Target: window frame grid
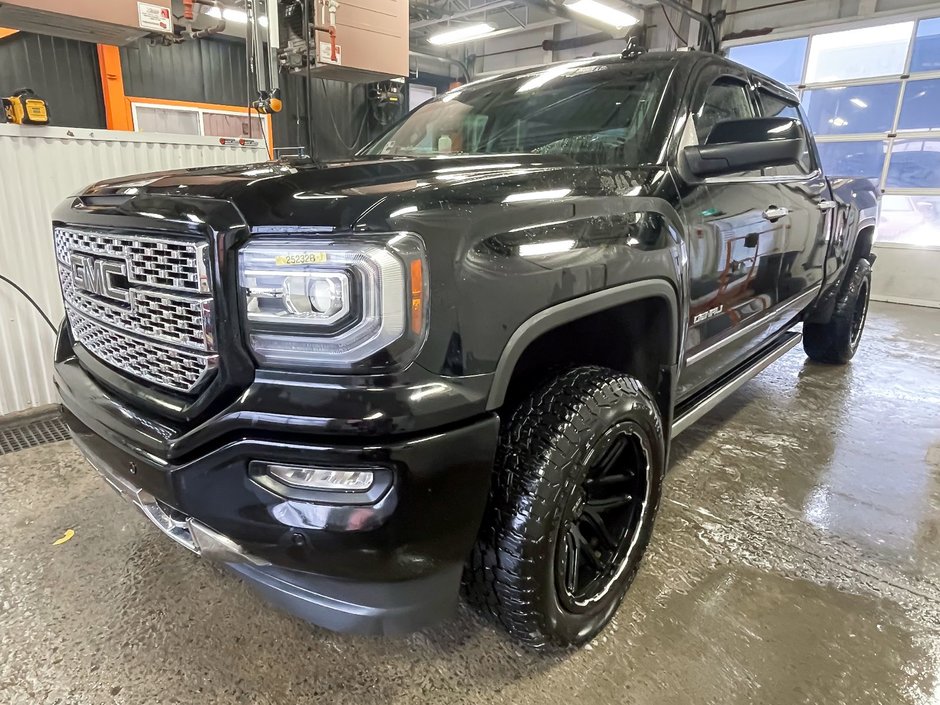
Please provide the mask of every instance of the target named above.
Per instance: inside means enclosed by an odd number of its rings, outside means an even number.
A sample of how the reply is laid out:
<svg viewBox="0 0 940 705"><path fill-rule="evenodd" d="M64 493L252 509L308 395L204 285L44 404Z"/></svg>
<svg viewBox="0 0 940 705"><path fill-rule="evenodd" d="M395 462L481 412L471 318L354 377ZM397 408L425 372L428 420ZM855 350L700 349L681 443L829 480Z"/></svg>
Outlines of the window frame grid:
<svg viewBox="0 0 940 705"><path fill-rule="evenodd" d="M194 105L169 104L164 102L150 102L146 99L130 98L134 132L140 132L137 107L162 109L194 113L198 116L198 123L199 134L194 136L205 136L205 124L203 118L205 114L214 114L229 115L257 120L262 131L260 135L251 138L263 143L266 139L270 140L268 120L264 114L253 114L230 109L226 106L219 106L219 108L212 108ZM230 137L226 139L239 139L236 137ZM213 135L209 137L217 137Z"/></svg>
<svg viewBox="0 0 940 705"><path fill-rule="evenodd" d="M746 39L732 40L722 43L722 49L803 37L807 38L800 83L791 87L799 96L801 104L806 90L873 85L892 82L900 82L900 88L890 132L814 136L816 143L866 142L877 141L885 143L885 158L878 187L883 195L916 196L940 196L940 187L913 188L909 187L887 187L887 180L896 140L919 139L940 140L940 123L935 130L907 130L898 134L900 118L908 83L912 81L940 79L940 70L911 72L911 64L920 21L940 18L936 9L912 13L893 15L886 14L877 18L783 31L761 41L750 41ZM813 37L840 31L876 26L889 22L899 22L914 21L908 44L902 73L843 80L807 83L806 80ZM876 246L885 248L919 250L940 250L940 239L936 244L922 245L903 243L880 242L876 240Z"/></svg>

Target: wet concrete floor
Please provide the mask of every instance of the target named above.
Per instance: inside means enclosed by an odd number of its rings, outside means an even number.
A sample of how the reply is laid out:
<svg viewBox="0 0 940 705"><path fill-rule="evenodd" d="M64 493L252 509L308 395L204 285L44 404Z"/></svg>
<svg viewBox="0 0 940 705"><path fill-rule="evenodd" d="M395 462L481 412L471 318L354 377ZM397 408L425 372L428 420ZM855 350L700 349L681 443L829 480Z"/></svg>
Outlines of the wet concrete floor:
<svg viewBox="0 0 940 705"><path fill-rule="evenodd" d="M270 609L234 578L174 545L106 487L68 442L44 446L0 457L0 703L48 704L125 703L483 703L847 703L940 704L940 311L873 303L863 347L853 364L843 368L808 363L799 348L771 367L679 439L666 485L664 503L646 562L611 628L586 649L547 657L524 651L467 608L442 627L399 639L340 636L315 628ZM51 544L71 527L76 536L62 545Z"/></svg>

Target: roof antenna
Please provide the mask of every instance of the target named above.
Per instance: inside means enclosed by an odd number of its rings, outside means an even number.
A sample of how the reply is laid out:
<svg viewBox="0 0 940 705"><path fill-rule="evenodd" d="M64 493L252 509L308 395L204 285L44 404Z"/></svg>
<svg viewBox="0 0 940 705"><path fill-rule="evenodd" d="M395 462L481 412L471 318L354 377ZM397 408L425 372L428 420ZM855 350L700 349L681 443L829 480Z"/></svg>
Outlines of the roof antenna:
<svg viewBox="0 0 940 705"><path fill-rule="evenodd" d="M625 60L633 60L649 51L646 47L641 45L636 34L627 38L627 46L621 54L621 58Z"/></svg>

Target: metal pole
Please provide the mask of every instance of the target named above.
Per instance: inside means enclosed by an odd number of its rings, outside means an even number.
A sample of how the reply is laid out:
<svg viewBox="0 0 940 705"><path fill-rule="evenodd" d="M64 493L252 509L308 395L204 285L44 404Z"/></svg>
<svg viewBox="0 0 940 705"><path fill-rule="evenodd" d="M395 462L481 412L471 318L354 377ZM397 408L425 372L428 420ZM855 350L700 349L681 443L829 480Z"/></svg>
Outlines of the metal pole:
<svg viewBox="0 0 940 705"><path fill-rule="evenodd" d="M269 63L270 71L270 89L272 93L280 89L279 78L278 52L280 48L279 23L278 0L265 0L266 12L268 23L267 31Z"/></svg>

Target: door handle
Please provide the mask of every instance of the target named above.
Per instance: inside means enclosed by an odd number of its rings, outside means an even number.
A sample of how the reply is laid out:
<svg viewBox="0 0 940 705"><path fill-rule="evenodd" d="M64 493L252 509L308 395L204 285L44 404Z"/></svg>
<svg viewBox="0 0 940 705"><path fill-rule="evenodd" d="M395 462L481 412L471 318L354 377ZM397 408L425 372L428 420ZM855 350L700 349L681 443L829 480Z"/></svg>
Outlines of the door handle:
<svg viewBox="0 0 940 705"><path fill-rule="evenodd" d="M818 208L822 211L827 211L835 209L837 207L837 203L832 200L823 200L818 203Z"/></svg>
<svg viewBox="0 0 940 705"><path fill-rule="evenodd" d="M763 218L771 222L775 222L788 215L790 211L786 208L782 207L770 206L762 213Z"/></svg>

